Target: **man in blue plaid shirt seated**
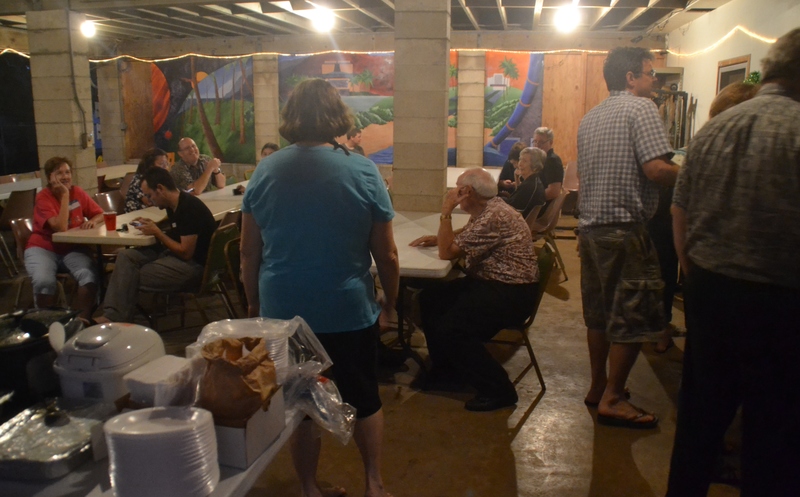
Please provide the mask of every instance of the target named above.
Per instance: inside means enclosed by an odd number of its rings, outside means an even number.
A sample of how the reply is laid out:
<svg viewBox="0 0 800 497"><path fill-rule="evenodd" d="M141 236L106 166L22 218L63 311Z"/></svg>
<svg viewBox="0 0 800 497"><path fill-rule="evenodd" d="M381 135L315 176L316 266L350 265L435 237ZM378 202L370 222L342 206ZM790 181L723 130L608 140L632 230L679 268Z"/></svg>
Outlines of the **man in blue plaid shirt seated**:
<svg viewBox="0 0 800 497"><path fill-rule="evenodd" d="M593 383L585 399L586 405L597 408L598 423L629 428L656 428L659 418L628 402L625 384L643 343L657 341L665 326L662 299L663 284L656 253L645 226L658 207L658 185L674 185L679 167L670 161L673 153L656 106L649 98L656 80L652 54L644 48L621 47L611 51L604 64L604 75L610 96L587 114L580 124L578 135L578 173L581 180L580 222L581 287Z"/></svg>

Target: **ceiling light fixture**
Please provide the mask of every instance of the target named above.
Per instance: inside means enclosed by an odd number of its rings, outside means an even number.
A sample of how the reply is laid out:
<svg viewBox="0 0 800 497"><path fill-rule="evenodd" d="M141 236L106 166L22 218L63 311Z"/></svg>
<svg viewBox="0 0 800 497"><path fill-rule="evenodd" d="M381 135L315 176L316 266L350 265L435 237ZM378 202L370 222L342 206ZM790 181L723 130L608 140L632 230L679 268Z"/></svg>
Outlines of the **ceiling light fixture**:
<svg viewBox="0 0 800 497"><path fill-rule="evenodd" d="M80 30L83 35L87 38L91 38L95 36L96 32L96 27L94 22L90 20L85 20L80 26Z"/></svg>
<svg viewBox="0 0 800 497"><path fill-rule="evenodd" d="M308 17L310 18L313 26L318 32L330 32L334 25L335 19L333 12L326 8L317 6L314 10L310 12Z"/></svg>
<svg viewBox="0 0 800 497"><path fill-rule="evenodd" d="M578 0L573 0L571 5L566 5L559 7L555 15L554 21L557 31L564 33L569 33L575 30L581 19L580 13L577 7Z"/></svg>

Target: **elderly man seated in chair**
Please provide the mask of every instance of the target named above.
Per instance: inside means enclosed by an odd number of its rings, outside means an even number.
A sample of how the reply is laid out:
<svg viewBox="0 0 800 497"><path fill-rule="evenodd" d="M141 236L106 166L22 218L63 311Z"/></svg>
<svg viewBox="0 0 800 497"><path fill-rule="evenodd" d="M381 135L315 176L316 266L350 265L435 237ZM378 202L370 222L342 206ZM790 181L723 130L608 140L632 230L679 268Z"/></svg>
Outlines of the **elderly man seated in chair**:
<svg viewBox="0 0 800 497"><path fill-rule="evenodd" d="M103 304L104 315L95 320L99 323L117 321L130 322L136 309L139 290L161 292L196 291L202 278L211 239L216 229L216 223L210 210L200 199L178 189L173 178L167 170L153 167L145 171L142 183L142 190L155 206L166 210L171 230L165 233L152 220L145 218L136 218L137 228L142 234L154 236L159 244L137 249L126 249L119 252Z"/></svg>
<svg viewBox="0 0 800 497"><path fill-rule="evenodd" d="M477 395L465 404L466 409L472 411L489 411L513 406L519 400L515 389L502 365L492 358L483 344L502 329L521 325L532 311L537 290L538 268L530 229L520 214L497 196L497 185L487 171L478 168L466 171L457 179L457 187L448 192L443 203L438 235L418 238L410 246L438 246L439 258L452 260L464 258L466 276L424 289L420 296L421 319L433 367L428 378L428 387L454 380L466 382L477 391ZM458 205L471 216L466 226L457 232L452 229L451 214Z"/></svg>

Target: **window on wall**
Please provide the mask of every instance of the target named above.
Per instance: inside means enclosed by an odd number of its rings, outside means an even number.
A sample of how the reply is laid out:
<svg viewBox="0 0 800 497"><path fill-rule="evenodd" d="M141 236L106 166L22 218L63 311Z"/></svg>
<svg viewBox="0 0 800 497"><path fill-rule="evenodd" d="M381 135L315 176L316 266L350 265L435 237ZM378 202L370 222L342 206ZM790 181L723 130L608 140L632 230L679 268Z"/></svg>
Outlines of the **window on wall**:
<svg viewBox="0 0 800 497"><path fill-rule="evenodd" d="M28 58L11 53L7 53L0 56L0 175L29 172L37 170L39 166L30 71L30 62Z"/></svg>
<svg viewBox="0 0 800 497"><path fill-rule="evenodd" d="M738 57L721 61L718 64L718 72L716 93L718 94L725 87L733 83L742 82L748 76L750 67L750 55Z"/></svg>

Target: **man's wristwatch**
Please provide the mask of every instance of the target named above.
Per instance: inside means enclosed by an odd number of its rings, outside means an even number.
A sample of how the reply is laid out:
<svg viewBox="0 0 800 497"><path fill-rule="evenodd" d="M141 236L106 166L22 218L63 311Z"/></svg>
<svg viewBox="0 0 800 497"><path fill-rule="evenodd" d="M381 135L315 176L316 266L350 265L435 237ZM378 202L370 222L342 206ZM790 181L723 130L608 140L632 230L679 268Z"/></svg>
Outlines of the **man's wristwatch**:
<svg viewBox="0 0 800 497"><path fill-rule="evenodd" d="M216 170L212 172L212 175L216 175L221 174L221 168L217 168Z"/></svg>

